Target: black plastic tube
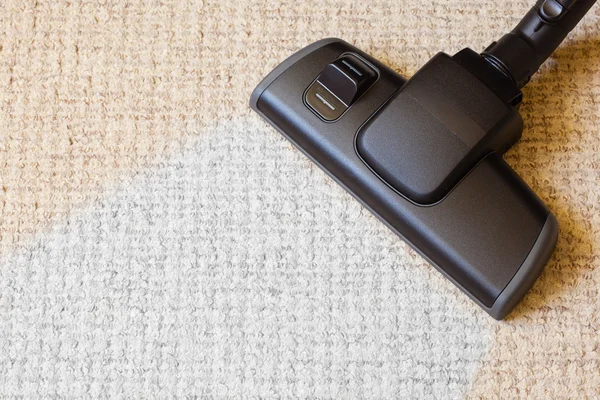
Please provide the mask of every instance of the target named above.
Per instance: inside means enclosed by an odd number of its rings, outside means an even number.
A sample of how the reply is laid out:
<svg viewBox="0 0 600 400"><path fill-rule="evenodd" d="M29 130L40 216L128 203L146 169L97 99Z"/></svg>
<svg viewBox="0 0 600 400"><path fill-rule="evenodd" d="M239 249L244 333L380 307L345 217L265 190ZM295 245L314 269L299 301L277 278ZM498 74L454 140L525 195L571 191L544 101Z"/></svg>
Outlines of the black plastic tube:
<svg viewBox="0 0 600 400"><path fill-rule="evenodd" d="M513 30L488 47L482 54L491 64L513 79L518 86L522 87L528 83L531 77L562 42L568 34L581 20L597 0L539 0L536 4Z"/></svg>

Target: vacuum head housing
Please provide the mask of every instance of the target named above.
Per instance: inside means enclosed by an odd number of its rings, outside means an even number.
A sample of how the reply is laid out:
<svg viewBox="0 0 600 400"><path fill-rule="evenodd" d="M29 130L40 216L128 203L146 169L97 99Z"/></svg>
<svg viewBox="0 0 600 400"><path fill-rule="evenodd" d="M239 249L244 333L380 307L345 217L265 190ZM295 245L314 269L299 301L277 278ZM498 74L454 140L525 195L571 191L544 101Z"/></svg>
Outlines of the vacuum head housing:
<svg viewBox="0 0 600 400"><path fill-rule="evenodd" d="M408 80L367 54L340 39L325 39L312 44L286 59L260 83L251 95L250 106L280 132L494 318L501 319L509 313L535 282L555 248L558 235L557 220L540 199L502 159L502 154L520 138L524 123L518 110L523 97L521 88L595 2L588 0L540 0L513 31L491 45L481 54L467 48L452 56L440 52Z"/></svg>

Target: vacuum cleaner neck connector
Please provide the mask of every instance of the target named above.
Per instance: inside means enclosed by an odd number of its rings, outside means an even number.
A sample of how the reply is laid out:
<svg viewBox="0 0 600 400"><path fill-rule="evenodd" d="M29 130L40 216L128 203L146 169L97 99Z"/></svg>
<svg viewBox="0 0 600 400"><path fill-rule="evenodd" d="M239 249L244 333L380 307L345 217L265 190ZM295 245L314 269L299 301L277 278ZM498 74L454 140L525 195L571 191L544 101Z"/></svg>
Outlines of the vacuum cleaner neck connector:
<svg viewBox="0 0 600 400"><path fill-rule="evenodd" d="M503 73L511 78L520 88L526 85L531 77L562 42L568 34L580 21L596 2L596 0L539 0L536 4L513 30L496 42L492 43L481 55Z"/></svg>

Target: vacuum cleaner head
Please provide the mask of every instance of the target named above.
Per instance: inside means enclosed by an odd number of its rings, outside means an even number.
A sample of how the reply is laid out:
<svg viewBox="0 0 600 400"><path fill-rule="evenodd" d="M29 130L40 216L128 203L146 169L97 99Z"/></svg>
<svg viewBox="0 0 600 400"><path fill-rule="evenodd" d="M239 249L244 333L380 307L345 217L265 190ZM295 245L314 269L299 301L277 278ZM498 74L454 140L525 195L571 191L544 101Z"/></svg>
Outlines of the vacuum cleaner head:
<svg viewBox="0 0 600 400"><path fill-rule="evenodd" d="M339 39L325 39L308 46L284 61L260 83L251 96L250 106L280 132L494 318L501 319L511 311L538 278L556 244L559 229L556 219L540 199L502 159L502 154L520 138L524 124L518 110L523 97L520 89L592 6L596 0L540 0L514 30L480 54L470 49L465 49L452 56L440 52L408 80L353 46Z"/></svg>

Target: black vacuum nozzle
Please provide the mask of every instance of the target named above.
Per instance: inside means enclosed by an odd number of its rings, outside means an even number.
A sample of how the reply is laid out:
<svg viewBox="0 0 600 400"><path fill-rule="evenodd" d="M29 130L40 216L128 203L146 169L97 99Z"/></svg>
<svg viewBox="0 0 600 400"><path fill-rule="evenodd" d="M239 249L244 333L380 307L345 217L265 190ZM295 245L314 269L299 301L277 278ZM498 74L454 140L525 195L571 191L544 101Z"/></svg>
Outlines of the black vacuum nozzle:
<svg viewBox="0 0 600 400"><path fill-rule="evenodd" d="M466 48L451 56L443 52L436 55L408 80L366 53L339 39L328 39L313 43L285 60L258 85L251 97L250 106L276 128L396 233L405 240L494 318L501 319L508 314L532 286L552 254L558 238L558 222L546 205L502 158L502 154L521 137L524 122L518 110L523 94L520 90L597 0L540 0L514 30L492 45L483 54Z"/></svg>
<svg viewBox="0 0 600 400"><path fill-rule="evenodd" d="M552 54L569 33L573 29L596 2L596 0L539 0L536 4L513 30L498 41L489 46L482 54L486 59L505 74L512 78L518 86L522 87L528 83L531 77L548 57Z"/></svg>

